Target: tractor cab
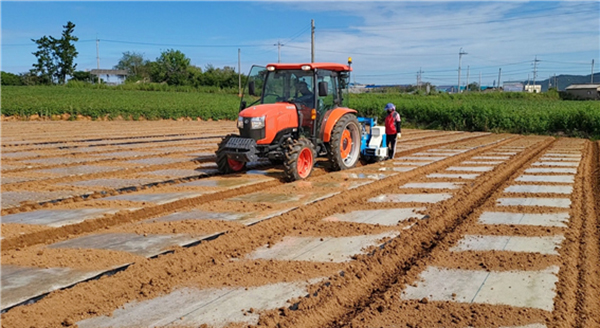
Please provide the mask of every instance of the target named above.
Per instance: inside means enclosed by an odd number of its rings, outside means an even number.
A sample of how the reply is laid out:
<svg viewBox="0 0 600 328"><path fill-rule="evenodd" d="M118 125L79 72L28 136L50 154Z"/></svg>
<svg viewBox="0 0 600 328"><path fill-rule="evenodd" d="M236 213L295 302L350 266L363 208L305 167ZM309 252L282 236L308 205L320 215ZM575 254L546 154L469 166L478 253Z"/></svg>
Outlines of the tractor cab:
<svg viewBox="0 0 600 328"><path fill-rule="evenodd" d="M308 177L312 171L316 157L328 156L333 170L347 169L354 166L359 159L361 133L359 124L355 115L356 111L347 107L347 88L351 69L348 65L329 63L286 64L276 63L265 66L252 66L241 102L237 125L240 135L229 135L221 143L216 153L219 170L223 173L235 172L243 169L246 163L266 158L275 164L284 164L286 179L296 180Z"/></svg>
<svg viewBox="0 0 600 328"><path fill-rule="evenodd" d="M279 104L287 109L291 105L295 106L298 122L297 126L299 134L311 139L317 136L323 116L327 111L337 107L346 107L348 97L346 97L350 66L335 64L270 64L266 66L253 66L248 77L248 82L244 91L244 95L240 104L240 117L252 117L251 112L244 109L269 104ZM282 112L277 111L276 115L282 120Z"/></svg>

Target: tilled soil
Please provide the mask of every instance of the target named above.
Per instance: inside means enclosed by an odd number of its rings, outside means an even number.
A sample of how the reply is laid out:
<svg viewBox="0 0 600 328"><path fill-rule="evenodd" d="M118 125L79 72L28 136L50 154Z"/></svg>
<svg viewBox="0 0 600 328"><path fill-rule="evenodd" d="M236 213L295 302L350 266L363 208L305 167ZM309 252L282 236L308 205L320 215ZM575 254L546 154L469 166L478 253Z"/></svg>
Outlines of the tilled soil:
<svg viewBox="0 0 600 328"><path fill-rule="evenodd" d="M404 130L395 159L338 172L329 171L326 164L319 166L308 180L286 184L281 178L281 169L262 162L244 174L215 176L213 153L220 138L236 130L233 122L160 122L2 122L2 216L8 218L44 211L110 209L108 214L59 226L2 222L2 266L49 269L99 270L105 272L96 279L81 281L69 286L6 308L3 303L2 327L54 327L77 326L87 319L113 315L133 302L152 301L181 289L254 288L276 283L303 282L309 284L302 297L291 297L285 306L261 308L258 299L255 306L240 309L247 318L258 314L256 321L223 321L215 326L316 327L600 327L600 143L577 139L478 133ZM532 275L556 267L549 297L526 289L513 294L533 294L525 305L501 299L514 292L479 289L493 296L486 300L463 300L459 291L446 298L434 294L412 299L406 293L429 283L426 273L433 271L497 275L519 273ZM378 242L343 260L305 260L256 258L257 250L277 249L295 238L313 238L318 241L381 235ZM172 245L154 255L111 248L54 246L105 234L136 237L183 236L190 239L185 246ZM526 251L530 244L514 248L507 241L501 249L456 249L467 244L471 235L476 239L493 238L559 240L547 251ZM414 210L407 220L389 224L341 221L345 214L369 215L367 211L398 210ZM485 223L482 218L491 213L529 215L565 215L565 220L550 225L526 224L523 218L509 223ZM566 173L532 171L532 169L574 168L573 183L522 181L524 175L563 177ZM506 191L510 186L572 187L571 193ZM43 199L4 202L5 195L27 192L55 192ZM547 154L581 155L574 166L548 163ZM163 203L138 197L158 194L190 195ZM550 205L512 204L519 199L547 200ZM387 202L383 199L419 195L405 202ZM200 324L186 324L183 317L169 326L196 327ZM430 174L457 174L462 177L435 177ZM452 289L442 278L438 289ZM443 199L429 203L427 197L441 195ZM534 300L542 300L551 307L537 306ZM15 291L2 288L3 298ZM219 214L237 217L224 220ZM139 320L138 327L151 325Z"/></svg>

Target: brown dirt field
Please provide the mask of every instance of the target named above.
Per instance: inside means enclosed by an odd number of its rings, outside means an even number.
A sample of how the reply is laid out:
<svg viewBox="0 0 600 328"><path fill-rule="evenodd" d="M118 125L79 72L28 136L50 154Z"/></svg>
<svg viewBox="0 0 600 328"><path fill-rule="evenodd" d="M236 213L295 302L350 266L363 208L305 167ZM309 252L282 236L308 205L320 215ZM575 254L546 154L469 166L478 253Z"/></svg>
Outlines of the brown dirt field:
<svg viewBox="0 0 600 328"><path fill-rule="evenodd" d="M181 288L255 287L278 282L306 281L326 276L324 281L310 285L305 296L288 300L295 305L263 310L244 309L245 313L260 313L258 321L253 327L499 327L543 324L547 327L600 327L600 319L600 173L600 143L577 139L478 133L404 130L396 159L422 152L436 152L441 148L466 150L407 172L380 169L397 167L390 161L359 167L348 172L394 174L353 189L347 189L359 180L345 172L337 173L319 167L305 182L287 183L278 178L278 168L271 169L271 176L247 174L185 178L157 177L162 183L123 190L85 185L86 181L95 180L147 178L150 172L161 170L193 170L215 158L197 159L193 154L214 152L221 136L235 131L234 122L152 121L133 122L34 122L2 121L2 178L13 178L2 183L2 193L25 191L48 191L75 192L75 199L41 203L31 201L2 208L2 215L33 213L40 210L96 209L117 209L122 211L59 227L2 222L2 264L42 268L69 268L85 270L101 270L131 263L126 269L53 292L31 304L15 306L2 314L2 327L69 327L84 319L110 314L132 301L150 300ZM490 272L534 271L559 266L552 310L496 304L401 299L403 289L421 284L419 276L430 266ZM571 195L536 193L534 197L571 199L570 208L531 206L497 206L499 197L532 197L531 193L507 193L503 190L513 184L536 185L514 181L547 152L566 151L582 153ZM387 232L399 233L398 237L382 239L382 247L371 246L345 262L322 262L254 259L247 257L262 246L272 247L288 237L314 237L318 239L373 235ZM122 251L86 248L49 248L49 244L89 236L99 233L132 233L139 236L186 234L193 237L218 234L189 247L172 246L169 251L153 258ZM531 237L565 236L556 254L500 250L455 252L451 250L467 235ZM392 225L322 220L328 216L356 211L425 207L420 213L428 216L421 220L414 218ZM566 227L479 223L480 215L489 211L538 214L569 213ZM451 178L426 178L430 173L458 173L445 170L482 155L511 151L517 152L471 181ZM250 225L217 219L158 221L162 216L195 211L242 214L257 213L268 214L283 210L289 211ZM192 191L208 193L163 204L104 199L112 195L136 195ZM376 195L449 193L450 198L431 204L416 201L405 203L368 202ZM37 170L83 166L118 167L116 171L47 176ZM465 182L459 189L398 188L408 182ZM251 176L260 180L255 184L223 189L218 185ZM272 194L262 202L228 199L262 192ZM215 185L183 186L185 182L215 181ZM164 145L173 149L173 153L150 153ZM336 192L332 197L309 203L315 196ZM248 327L235 321L228 327ZM62 165L52 158L72 161ZM277 203L284 195L292 200ZM21 182L17 178L30 178L34 180Z"/></svg>

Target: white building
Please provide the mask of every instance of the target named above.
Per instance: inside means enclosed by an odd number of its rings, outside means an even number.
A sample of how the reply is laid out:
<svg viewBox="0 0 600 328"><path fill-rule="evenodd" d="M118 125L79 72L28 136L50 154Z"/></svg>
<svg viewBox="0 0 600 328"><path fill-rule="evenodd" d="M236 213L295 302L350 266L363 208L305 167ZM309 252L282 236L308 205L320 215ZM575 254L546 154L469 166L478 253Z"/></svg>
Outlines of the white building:
<svg viewBox="0 0 600 328"><path fill-rule="evenodd" d="M531 93L541 93L541 85L525 85L524 87L524 91Z"/></svg>

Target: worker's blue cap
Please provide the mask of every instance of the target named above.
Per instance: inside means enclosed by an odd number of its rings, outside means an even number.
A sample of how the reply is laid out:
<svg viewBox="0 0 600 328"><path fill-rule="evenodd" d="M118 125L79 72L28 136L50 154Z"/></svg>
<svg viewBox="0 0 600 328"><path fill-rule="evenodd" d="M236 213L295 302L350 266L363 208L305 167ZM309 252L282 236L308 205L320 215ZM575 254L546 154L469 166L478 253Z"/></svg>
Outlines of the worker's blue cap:
<svg viewBox="0 0 600 328"><path fill-rule="evenodd" d="M392 109L390 110L395 110L396 108L394 104L393 103L389 103L387 104L386 105L384 109L387 110L385 111Z"/></svg>

